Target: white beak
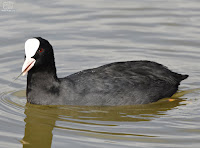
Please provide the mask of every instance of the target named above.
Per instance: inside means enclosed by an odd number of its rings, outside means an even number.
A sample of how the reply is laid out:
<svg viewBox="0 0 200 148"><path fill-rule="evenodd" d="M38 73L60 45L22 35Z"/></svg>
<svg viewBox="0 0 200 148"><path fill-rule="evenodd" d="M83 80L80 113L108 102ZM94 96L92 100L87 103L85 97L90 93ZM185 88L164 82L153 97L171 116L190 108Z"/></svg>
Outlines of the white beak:
<svg viewBox="0 0 200 148"><path fill-rule="evenodd" d="M22 69L22 75L24 76L34 65L36 61L34 58L27 58L24 63Z"/></svg>

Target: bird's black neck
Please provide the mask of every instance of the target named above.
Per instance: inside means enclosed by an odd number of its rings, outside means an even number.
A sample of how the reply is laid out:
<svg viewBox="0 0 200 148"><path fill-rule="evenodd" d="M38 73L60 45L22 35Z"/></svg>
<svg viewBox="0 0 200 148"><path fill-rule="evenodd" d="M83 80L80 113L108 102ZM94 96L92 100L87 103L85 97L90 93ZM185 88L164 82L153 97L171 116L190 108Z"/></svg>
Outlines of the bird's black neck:
<svg viewBox="0 0 200 148"><path fill-rule="evenodd" d="M35 97L32 95L39 93L43 93L48 92L52 93L53 92L57 92L57 90L59 86L59 79L57 77L56 71L55 64L50 64L52 65L48 65L45 67L41 67L37 69L37 67L33 68L28 72L27 81L27 89L26 94L28 102L32 102L35 100L31 100ZM38 99L40 98L35 98Z"/></svg>

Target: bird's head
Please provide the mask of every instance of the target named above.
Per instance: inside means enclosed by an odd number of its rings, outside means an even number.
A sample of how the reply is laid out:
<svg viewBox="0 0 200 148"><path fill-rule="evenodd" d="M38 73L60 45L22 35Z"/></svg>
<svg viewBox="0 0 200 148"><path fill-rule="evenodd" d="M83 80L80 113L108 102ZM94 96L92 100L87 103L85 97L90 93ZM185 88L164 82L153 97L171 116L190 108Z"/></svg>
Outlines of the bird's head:
<svg viewBox="0 0 200 148"><path fill-rule="evenodd" d="M47 68L53 64L55 64L54 61L54 56L53 49L50 43L46 40L40 37L33 37L35 38L28 39L25 43L25 60L22 69L22 75L24 75L29 71L32 69L43 69Z"/></svg>

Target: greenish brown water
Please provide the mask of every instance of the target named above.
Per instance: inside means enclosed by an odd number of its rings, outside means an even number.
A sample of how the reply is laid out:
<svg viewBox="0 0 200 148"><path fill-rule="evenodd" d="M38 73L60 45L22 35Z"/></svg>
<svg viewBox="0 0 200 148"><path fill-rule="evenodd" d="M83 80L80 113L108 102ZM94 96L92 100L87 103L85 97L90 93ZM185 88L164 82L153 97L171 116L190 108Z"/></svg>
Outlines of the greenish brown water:
<svg viewBox="0 0 200 148"><path fill-rule="evenodd" d="M20 147L29 148L46 148L50 147L57 148L73 147L78 148L120 148L125 147L148 148L200 148L200 142L200 49L200 37L199 33L200 21L200 2L195 0L188 1L184 0L170 0L166 1L162 0L125 0L121 1L117 0L112 0L56 1L38 1L30 2L22 0L17 1L11 0L14 4L12 9L7 10L7 7L3 6L7 1L1 1L0 16L0 119L0 148L16 148ZM158 62L165 65L174 71L184 74L190 74L189 78L181 83L178 93L171 98L162 99L158 102L146 105L110 107L55 106L42 106L27 104L25 96L26 81L26 77L21 77L17 80L13 82L14 78L20 74L24 58L24 44L25 40L35 36L40 36L49 40L54 48L57 71L60 78L84 69L100 66L107 63L118 61L137 60L150 60Z"/></svg>

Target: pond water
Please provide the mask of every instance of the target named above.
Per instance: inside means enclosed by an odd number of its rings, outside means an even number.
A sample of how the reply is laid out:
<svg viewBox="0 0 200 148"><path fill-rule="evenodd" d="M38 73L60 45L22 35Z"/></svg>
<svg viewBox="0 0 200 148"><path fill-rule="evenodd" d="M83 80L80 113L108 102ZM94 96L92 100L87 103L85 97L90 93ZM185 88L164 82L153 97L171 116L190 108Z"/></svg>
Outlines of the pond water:
<svg viewBox="0 0 200 148"><path fill-rule="evenodd" d="M113 148L129 147L146 148L146 147L159 148L181 148L185 147L200 148L200 51L200 1L194 0L120 0L82 0L64 1L58 0L42 1L36 0L32 2L23 0L16 1L14 0L1 0L0 23L0 127L0 148L37 147L45 148L52 147L61 148L65 147L86 148L96 148L100 147ZM179 88L179 92L171 98L161 100L158 102L146 105L107 107L47 106L42 106L26 104L25 90L26 86L26 76L22 77L15 81L14 78L20 74L24 58L24 43L27 39L36 36L40 36L50 41L54 48L57 71L59 77L63 77L78 71L117 61L140 60L151 60L165 65L170 69L176 72L190 75L190 77L182 82Z"/></svg>

